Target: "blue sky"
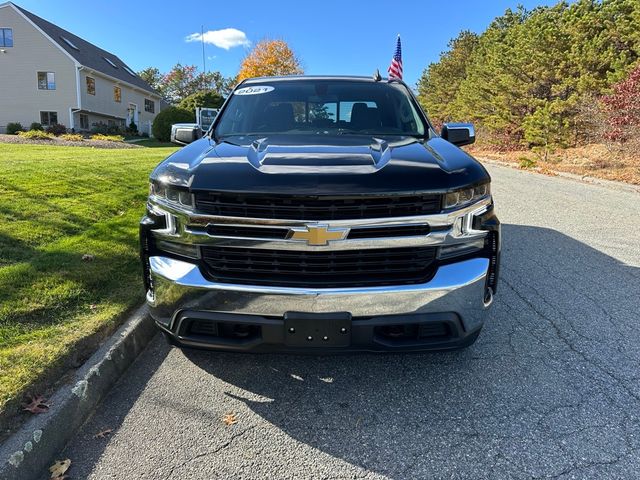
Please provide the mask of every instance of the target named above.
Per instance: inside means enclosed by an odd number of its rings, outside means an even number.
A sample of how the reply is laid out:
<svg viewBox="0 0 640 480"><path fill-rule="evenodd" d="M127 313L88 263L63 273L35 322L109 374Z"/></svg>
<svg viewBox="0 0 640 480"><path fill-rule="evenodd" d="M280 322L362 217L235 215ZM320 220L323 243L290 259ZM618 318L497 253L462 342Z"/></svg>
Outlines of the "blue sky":
<svg viewBox="0 0 640 480"><path fill-rule="evenodd" d="M440 0L381 1L325 0L319 2L246 0L242 2L186 1L168 1L116 0L91 2L72 0L15 0L18 5L118 55L136 71L149 66L155 66L166 72L175 63L202 65L201 42L187 42L185 38L201 30L216 32L206 36L211 43L206 44L207 70L218 70L227 76L235 75L251 44L264 38L281 38L287 41L301 59L307 74L354 74L371 75L377 67L385 74L395 47L396 34L400 33L402 38L405 81L414 86L425 66L437 59L451 38L464 29L480 32L507 8L523 4L526 8L557 3L543 0L505 0L444 2Z"/></svg>

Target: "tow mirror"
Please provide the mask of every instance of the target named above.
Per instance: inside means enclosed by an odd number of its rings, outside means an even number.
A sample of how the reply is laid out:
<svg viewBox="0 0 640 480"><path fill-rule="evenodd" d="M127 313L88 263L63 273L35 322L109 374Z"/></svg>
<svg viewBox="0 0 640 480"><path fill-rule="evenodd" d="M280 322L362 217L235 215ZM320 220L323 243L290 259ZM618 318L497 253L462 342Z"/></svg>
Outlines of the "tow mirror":
<svg viewBox="0 0 640 480"><path fill-rule="evenodd" d="M171 142L179 144L184 145L191 143L197 140L202 137L202 132L199 126L194 124L173 124L171 131Z"/></svg>
<svg viewBox="0 0 640 480"><path fill-rule="evenodd" d="M457 146L462 146L472 144L475 142L475 130L473 124L469 123L448 123L443 125L441 133L441 137L453 144Z"/></svg>

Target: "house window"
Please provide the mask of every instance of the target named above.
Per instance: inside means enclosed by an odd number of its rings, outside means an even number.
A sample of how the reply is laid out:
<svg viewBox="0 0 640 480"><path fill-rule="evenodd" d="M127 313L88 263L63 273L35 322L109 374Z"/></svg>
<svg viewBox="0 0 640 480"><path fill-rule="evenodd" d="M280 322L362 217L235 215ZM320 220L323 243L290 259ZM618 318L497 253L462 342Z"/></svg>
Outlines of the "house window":
<svg viewBox="0 0 640 480"><path fill-rule="evenodd" d="M81 114L79 115L80 123L80 128L83 130L88 130L89 128L89 118L87 114Z"/></svg>
<svg viewBox="0 0 640 480"><path fill-rule="evenodd" d="M115 86L114 89L114 101L118 103L121 103L121 88L117 86Z"/></svg>
<svg viewBox="0 0 640 480"><path fill-rule="evenodd" d="M45 90L56 90L55 77L55 72L37 72L38 84L38 89Z"/></svg>
<svg viewBox="0 0 640 480"><path fill-rule="evenodd" d="M43 126L47 126L56 125L58 122L57 116L57 112L51 112L44 111L40 112L40 122Z"/></svg>
<svg viewBox="0 0 640 480"><path fill-rule="evenodd" d="M13 33L11 28L0 28L0 47L13 47Z"/></svg>
<svg viewBox="0 0 640 480"><path fill-rule="evenodd" d="M87 93L91 95L95 95L95 79L87 76L86 79L86 83Z"/></svg>
<svg viewBox="0 0 640 480"><path fill-rule="evenodd" d="M145 99L145 110L146 112L155 113L155 103L154 101L149 99Z"/></svg>

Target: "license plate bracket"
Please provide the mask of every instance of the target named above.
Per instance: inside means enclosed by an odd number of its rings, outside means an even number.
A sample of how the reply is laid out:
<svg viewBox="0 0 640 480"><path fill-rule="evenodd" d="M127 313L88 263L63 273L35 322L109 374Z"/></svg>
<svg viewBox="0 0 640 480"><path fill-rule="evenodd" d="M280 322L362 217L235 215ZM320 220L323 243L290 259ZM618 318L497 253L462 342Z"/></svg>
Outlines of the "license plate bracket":
<svg viewBox="0 0 640 480"><path fill-rule="evenodd" d="M288 312L284 314L285 341L285 345L295 347L315 348L346 347L351 344L351 333L352 321L351 314L347 312L329 313L316 313Z"/></svg>

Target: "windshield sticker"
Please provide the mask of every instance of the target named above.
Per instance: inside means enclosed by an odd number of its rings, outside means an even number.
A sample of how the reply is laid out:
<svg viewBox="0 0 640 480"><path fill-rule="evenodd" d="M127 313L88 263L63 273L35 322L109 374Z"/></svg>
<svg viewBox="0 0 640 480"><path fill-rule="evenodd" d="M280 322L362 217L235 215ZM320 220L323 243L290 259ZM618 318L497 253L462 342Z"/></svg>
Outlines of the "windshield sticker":
<svg viewBox="0 0 640 480"><path fill-rule="evenodd" d="M270 92L274 90L274 87L270 86L252 86L250 87L246 87L238 89L234 93L234 95L249 95L262 94Z"/></svg>

